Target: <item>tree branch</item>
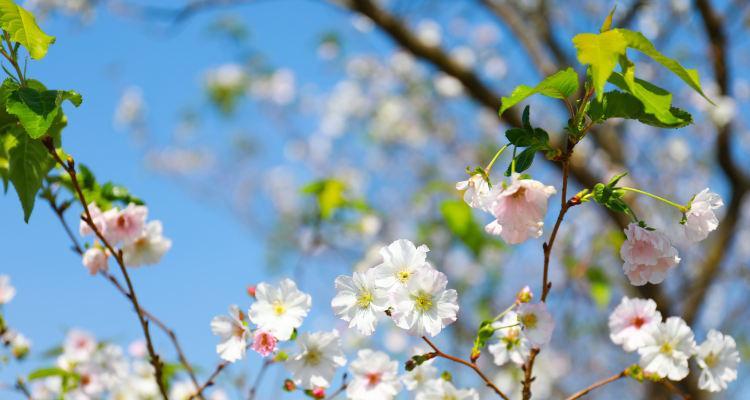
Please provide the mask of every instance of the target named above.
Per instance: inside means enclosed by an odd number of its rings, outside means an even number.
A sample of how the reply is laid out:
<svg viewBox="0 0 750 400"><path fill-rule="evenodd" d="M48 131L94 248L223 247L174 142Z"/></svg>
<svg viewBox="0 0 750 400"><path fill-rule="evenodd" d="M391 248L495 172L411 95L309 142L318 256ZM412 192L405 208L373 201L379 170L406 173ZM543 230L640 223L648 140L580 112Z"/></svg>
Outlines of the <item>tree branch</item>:
<svg viewBox="0 0 750 400"><path fill-rule="evenodd" d="M586 395L592 391L596 389L618 380L627 376L627 372L624 370L619 373L595 383L582 390L575 393L566 398L566 400L573 400L578 399Z"/></svg>

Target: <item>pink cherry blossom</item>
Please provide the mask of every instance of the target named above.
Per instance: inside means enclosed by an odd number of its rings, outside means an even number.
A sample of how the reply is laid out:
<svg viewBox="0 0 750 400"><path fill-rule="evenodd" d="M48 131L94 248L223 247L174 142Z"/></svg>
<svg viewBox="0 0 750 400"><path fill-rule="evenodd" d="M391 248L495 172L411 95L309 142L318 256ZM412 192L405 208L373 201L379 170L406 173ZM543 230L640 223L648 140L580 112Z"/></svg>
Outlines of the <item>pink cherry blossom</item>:
<svg viewBox="0 0 750 400"><path fill-rule="evenodd" d="M632 285L639 286L649 283L656 284L661 283L665 278L668 271L680 261L677 251L672 245L667 236L660 232L644 228L635 223L631 223L625 230L627 239L620 248L620 255L624 261L623 268Z"/></svg>
<svg viewBox="0 0 750 400"><path fill-rule="evenodd" d="M266 357L272 353L275 349L278 341L272 334L267 331L262 330L258 329L254 334L253 341L251 348L259 354L264 357Z"/></svg>
<svg viewBox="0 0 750 400"><path fill-rule="evenodd" d="M648 327L661 322L662 318L655 302L650 299L644 299L623 297L620 304L615 308L609 318L610 337L613 343L621 345L625 351L630 352L634 351L644 345Z"/></svg>
<svg viewBox="0 0 750 400"><path fill-rule="evenodd" d="M90 202L87 208L95 225L100 232L105 235L107 226L107 222L103 212L100 209L94 202ZM94 233L89 224L81 219L79 227L79 232L81 236L93 235ZM85 211L83 215L85 216Z"/></svg>
<svg viewBox="0 0 750 400"><path fill-rule="evenodd" d="M491 195L492 200L488 208L495 220L484 228L488 233L501 236L507 243L512 244L521 243L530 238L536 238L541 236L543 231L543 220L547 210L547 202L549 197L556 192L554 187L545 185L538 181L527 179L520 179L518 174L514 174L510 185L503 189L499 184L495 186Z"/></svg>
<svg viewBox="0 0 750 400"><path fill-rule="evenodd" d="M107 239L112 243L124 242L129 243L139 238L143 232L146 221L148 210L146 206L139 206L131 203L124 210L111 209L104 213L107 222L106 235Z"/></svg>
<svg viewBox="0 0 750 400"><path fill-rule="evenodd" d="M82 259L82 263L88 270L91 275L95 275L100 271L106 271L108 268L108 252L100 247L95 246L90 248L83 254Z"/></svg>
<svg viewBox="0 0 750 400"><path fill-rule="evenodd" d="M720 222L713 211L724 205L722 198L718 194L710 192L707 187L695 196L690 205L690 209L686 213L686 219L682 227L686 239L693 242L698 242L704 240L710 232L716 230Z"/></svg>
<svg viewBox="0 0 750 400"><path fill-rule="evenodd" d="M488 202L487 197L492 192L488 183L481 174L473 174L468 180L457 182L455 186L457 190L464 191L464 200L470 207L474 208L485 209Z"/></svg>

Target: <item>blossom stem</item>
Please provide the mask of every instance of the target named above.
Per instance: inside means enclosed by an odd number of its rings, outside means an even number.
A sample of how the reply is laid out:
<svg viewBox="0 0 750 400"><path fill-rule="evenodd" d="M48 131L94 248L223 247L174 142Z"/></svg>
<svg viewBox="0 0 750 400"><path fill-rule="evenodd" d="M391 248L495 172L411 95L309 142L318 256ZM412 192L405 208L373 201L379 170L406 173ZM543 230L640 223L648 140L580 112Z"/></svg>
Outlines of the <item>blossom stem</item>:
<svg viewBox="0 0 750 400"><path fill-rule="evenodd" d="M493 319L493 323L494 322L499 320L509 312L511 311L516 307L517 303L514 302L514 303L499 314Z"/></svg>
<svg viewBox="0 0 750 400"><path fill-rule="evenodd" d="M342 393L347 389L348 385L346 373L342 378L342 382L338 389L325 398L324 400L332 400Z"/></svg>
<svg viewBox="0 0 750 400"><path fill-rule="evenodd" d="M616 189L620 189L644 195L652 198L662 202L666 204L676 208L683 213L687 212L688 208L685 206L669 200L660 196L639 189L628 187L619 187Z"/></svg>
<svg viewBox="0 0 750 400"><path fill-rule="evenodd" d="M520 323L516 323L514 324L508 325L495 328L495 331L510 328L515 327L520 325Z"/></svg>
<svg viewBox="0 0 750 400"><path fill-rule="evenodd" d="M566 400L573 400L578 399L586 395L592 391L600 387L604 386L608 384L616 381L627 376L627 371L624 370L608 378L599 381L591 385L584 389L573 394L566 398Z"/></svg>
<svg viewBox="0 0 750 400"><path fill-rule="evenodd" d="M248 400L254 400L263 377L268 368L274 361L266 359L263 363L259 371L256 376L255 380L252 386L249 391Z"/></svg>
<svg viewBox="0 0 750 400"><path fill-rule="evenodd" d="M509 398L486 376L476 364L470 362L454 356L444 353L430 340L426 337L422 335L422 339L433 349L435 356L445 358L449 360L466 366L470 368L475 371L488 387L492 389L498 396L505 400L509 400Z"/></svg>
<svg viewBox="0 0 750 400"><path fill-rule="evenodd" d="M84 212L82 219L92 230L98 238L110 252L117 263L126 281L128 297L134 307L142 329L145 338L151 364L154 368L154 376L161 395L164 400L168 400L168 396L163 377L163 363L154 348L147 320L142 311L133 285L125 266L122 251L114 248L104 236L94 222L84 194L78 181L73 159L69 157L67 163L61 159L56 150L51 138L48 136L41 140L49 152L55 160L71 178L71 183L82 205Z"/></svg>
<svg viewBox="0 0 750 400"><path fill-rule="evenodd" d="M500 148L496 153L490 162L485 169L486 174L489 175L490 172L494 164L499 157L509 146L509 144L506 144Z"/></svg>
<svg viewBox="0 0 750 400"><path fill-rule="evenodd" d="M204 391L215 383L215 380L220 373L229 365L229 361L223 361L219 363L214 371L209 377L205 383L199 387L197 389L196 393L190 396L187 400L191 400L200 396L202 396L203 391Z"/></svg>

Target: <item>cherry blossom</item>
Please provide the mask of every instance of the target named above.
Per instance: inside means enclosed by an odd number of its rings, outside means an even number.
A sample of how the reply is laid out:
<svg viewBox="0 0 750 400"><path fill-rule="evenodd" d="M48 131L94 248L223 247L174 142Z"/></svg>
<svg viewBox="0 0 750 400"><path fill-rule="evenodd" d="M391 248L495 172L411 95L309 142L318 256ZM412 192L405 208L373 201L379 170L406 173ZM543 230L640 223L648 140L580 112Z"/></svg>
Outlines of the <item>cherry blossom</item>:
<svg viewBox="0 0 750 400"><path fill-rule="evenodd" d="M656 284L661 283L665 278L668 271L679 263L680 259L676 250L672 245L667 236L660 232L642 227L635 223L631 223L625 230L626 240L620 248L620 255L624 261L623 268L632 285L639 286L649 283Z"/></svg>
<svg viewBox="0 0 750 400"><path fill-rule="evenodd" d="M0 305L9 303L16 295L16 289L11 285L10 280L10 276L6 275L0 275Z"/></svg>
<svg viewBox="0 0 750 400"><path fill-rule="evenodd" d="M90 202L87 207L92 220L94 225L98 229L101 234L106 235L107 225L107 218L97 205L96 203ZM81 218L79 225L79 232L81 236L86 236L93 235L94 232L90 225Z"/></svg>
<svg viewBox="0 0 750 400"><path fill-rule="evenodd" d="M214 317L211 322L211 329L212 333L220 337L220 343L216 346L216 350L220 357L229 362L234 362L243 358L245 354L249 332L244 323L244 315L237 306L232 305L229 309L229 316L222 315Z"/></svg>
<svg viewBox="0 0 750 400"><path fill-rule="evenodd" d="M496 329L495 336L498 340L497 342L489 345L488 350L493 355L495 364L501 366L510 361L518 365L523 365L528 357L530 352L530 347L528 339L524 335L521 326L518 326L518 315L514 312L510 310L501 320L493 322L493 327Z"/></svg>
<svg viewBox="0 0 750 400"><path fill-rule="evenodd" d="M694 242L698 242L704 240L710 232L716 230L720 222L713 211L723 206L723 201L718 194L711 192L706 188L695 196L695 198L691 201L689 210L685 213L686 219L682 225L684 234L687 240Z"/></svg>
<svg viewBox="0 0 750 400"><path fill-rule="evenodd" d="M736 381L740 359L735 340L730 336L712 329L708 332L706 340L697 347L696 358L697 362L701 369L701 373L698 384L701 389L713 392L718 392L726 389L729 382Z"/></svg>
<svg viewBox="0 0 750 400"><path fill-rule="evenodd" d="M688 361L695 351L696 347L693 332L683 319L676 317L668 317L666 321L651 325L647 328L643 346L638 348L638 352L641 358L639 363L645 372L653 373L663 378L678 381L686 377L689 371Z"/></svg>
<svg viewBox="0 0 750 400"><path fill-rule="evenodd" d="M474 174L467 180L458 182L455 186L457 190L464 191L463 199L470 207L480 209L486 209L491 191L489 183L484 178L481 174Z"/></svg>
<svg viewBox="0 0 750 400"><path fill-rule="evenodd" d="M123 256L125 265L129 267L136 267L144 265L150 265L158 263L167 251L171 249L172 243L170 239L163 237L162 232L162 225L161 221L155 220L148 223L145 227L140 236L134 239L122 247Z"/></svg>
<svg viewBox="0 0 750 400"><path fill-rule="evenodd" d="M147 206L141 206L132 203L122 210L115 208L106 211L103 215L106 222L106 228L104 234L108 241L112 244L121 242L128 243L137 240L141 235L145 227L148 210Z"/></svg>
<svg viewBox="0 0 750 400"><path fill-rule="evenodd" d="M251 348L259 354L264 357L266 357L273 353L276 349L277 344L278 340L274 336L268 332L258 329L254 334L253 338L253 342Z"/></svg>
<svg viewBox="0 0 750 400"><path fill-rule="evenodd" d="M424 269L413 275L406 286L399 285L391 294L391 303L393 308L392 317L398 327L408 330L411 335L422 336L426 335L435 336L447 325L451 324L456 320L459 307L457 301L457 292L452 289L446 290L447 278L443 273L433 269Z"/></svg>
<svg viewBox="0 0 750 400"><path fill-rule="evenodd" d="M297 339L298 351L291 355L289 359L285 362L285 366L292 375L295 384L305 389L322 388L329 387L337 369L346 365L346 359L342 350L338 332L334 330L330 332L301 333Z"/></svg>
<svg viewBox="0 0 750 400"><path fill-rule="evenodd" d="M523 328L523 333L531 345L538 347L548 344L551 339L555 324L552 316L547 309L546 303L540 302L538 303L523 303L518 306L517 311L518 320Z"/></svg>
<svg viewBox="0 0 750 400"><path fill-rule="evenodd" d="M531 238L537 238L541 236L543 231L543 222L547 209L548 198L557 192L553 186L546 186L540 182L530 179L523 179L517 174L513 174L510 186L495 185L490 195L491 201L488 205L489 211L496 219L484 228L488 233L501 236L508 244L519 244Z"/></svg>
<svg viewBox="0 0 750 400"><path fill-rule="evenodd" d="M387 307L387 291L375 284L375 269L368 269L365 273L355 272L351 277L342 275L336 278L335 285L337 292L331 303L334 312L345 321L349 322L349 328L356 328L362 335L370 335L374 332L378 317Z"/></svg>
<svg viewBox="0 0 750 400"><path fill-rule="evenodd" d="M91 275L96 275L99 271L108 271L108 251L98 246L95 246L90 248L85 251L82 257L82 263L87 269Z"/></svg>
<svg viewBox="0 0 750 400"><path fill-rule="evenodd" d="M662 316L657 310L657 305L652 299L645 299L623 297L620 304L616 307L610 315L609 320L610 337L613 343L621 345L625 351L630 352L636 351L639 347L643 346L648 335L647 328L653 325L659 324L662 320Z"/></svg>
<svg viewBox="0 0 750 400"><path fill-rule="evenodd" d="M429 267L426 261L426 255L429 249L426 245L415 246L411 241L404 239L399 239L381 249L380 253L383 259L382 263L374 267L374 274L377 284L386 289L390 289L398 285L402 286L408 284L416 271Z"/></svg>
<svg viewBox="0 0 750 400"><path fill-rule="evenodd" d="M401 383L398 377L399 362L390 360L387 354L369 349L358 350L357 357L351 364L349 368L352 374L352 380L348 385L346 390L347 398L355 400L382 400L393 399L401 389Z"/></svg>
<svg viewBox="0 0 750 400"><path fill-rule="evenodd" d="M311 296L298 290L295 282L287 278L281 281L277 287L264 282L257 285L256 290L256 301L251 306L248 314L251 321L261 329L267 331L282 341L289 340L294 330L301 326L311 307Z"/></svg>
<svg viewBox="0 0 750 400"><path fill-rule="evenodd" d="M449 381L442 379L436 379L429 382L425 385L425 389L417 393L416 400L443 400L447 399L456 400L479 400L479 394L473 389L458 389Z"/></svg>

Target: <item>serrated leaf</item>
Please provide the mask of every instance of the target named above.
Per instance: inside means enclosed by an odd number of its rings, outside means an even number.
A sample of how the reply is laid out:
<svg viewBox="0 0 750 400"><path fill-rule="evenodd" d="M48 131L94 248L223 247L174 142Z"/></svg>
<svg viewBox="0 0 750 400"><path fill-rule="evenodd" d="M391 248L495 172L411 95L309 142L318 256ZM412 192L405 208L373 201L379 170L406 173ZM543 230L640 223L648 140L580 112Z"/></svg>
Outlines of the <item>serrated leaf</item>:
<svg viewBox="0 0 750 400"><path fill-rule="evenodd" d="M643 103L630 93L616 91L605 92L602 101L592 101L591 105L588 111L591 118L595 121L600 122L610 118L620 118L636 120L648 125L663 128L680 128L691 124L693 120L691 115L685 111L675 107L670 107L669 111L678 122L674 123L664 123L654 116L644 112Z"/></svg>
<svg viewBox="0 0 750 400"><path fill-rule="evenodd" d="M629 47L641 52L668 69L672 72L708 101L713 104L713 103L705 94L702 90L699 77L697 70L684 68L680 63L673 59L666 56L657 50L653 44L641 33L625 29L616 29L613 31L618 31L622 36Z"/></svg>
<svg viewBox="0 0 750 400"><path fill-rule="evenodd" d="M55 42L55 37L48 35L39 28L32 13L17 5L11 0L0 0L0 27L10 34L11 41L19 43L25 47L33 59L42 59L46 55L49 45Z"/></svg>
<svg viewBox="0 0 750 400"><path fill-rule="evenodd" d="M590 67L591 78L597 95L597 99L601 100L606 82L616 66L620 56L624 56L626 52L627 43L623 35L616 29L597 34L589 33L585 33L577 35L573 38L573 43L577 51L577 57L580 63Z"/></svg>
<svg viewBox="0 0 750 400"><path fill-rule="evenodd" d="M43 180L49 171L54 166L54 161L43 144L39 141L31 138L26 133L14 131L15 137L18 142L10 151L9 172L10 181L12 182L24 210L24 220L28 222L34 206L36 196L42 185Z"/></svg>
<svg viewBox="0 0 750 400"><path fill-rule="evenodd" d="M553 98L564 99L574 94L578 89L578 74L571 68L567 68L549 76L533 87L525 85L520 85L514 89L509 97L502 97L501 102L501 107L499 113L501 115L509 108L517 104L533 94L540 94Z"/></svg>
<svg viewBox="0 0 750 400"><path fill-rule="evenodd" d="M651 120L655 120L666 126L672 126L676 127L688 125L684 119L672 112L672 94L666 90L659 87L647 81L635 78L633 65L629 64L625 69L624 74L617 73L613 73L609 81L619 88L628 92L636 98L643 105L643 113L652 116Z"/></svg>
<svg viewBox="0 0 750 400"><path fill-rule="evenodd" d="M11 93L7 99L6 108L7 112L17 117L26 131L32 138L36 139L41 137L48 133L52 125L62 112L60 106L64 100L68 100L76 106L80 105L82 101L81 95L73 91L43 90L29 86L25 86L19 88Z"/></svg>

